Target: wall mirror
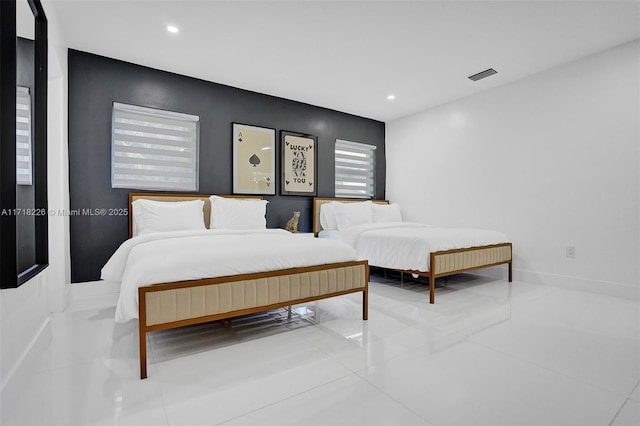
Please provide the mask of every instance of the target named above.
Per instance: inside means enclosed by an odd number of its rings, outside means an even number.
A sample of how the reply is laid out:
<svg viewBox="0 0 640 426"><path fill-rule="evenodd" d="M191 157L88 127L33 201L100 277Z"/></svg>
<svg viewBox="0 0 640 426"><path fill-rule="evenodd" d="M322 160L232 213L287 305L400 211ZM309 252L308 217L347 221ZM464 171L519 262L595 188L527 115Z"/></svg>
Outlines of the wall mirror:
<svg viewBox="0 0 640 426"><path fill-rule="evenodd" d="M2 146L0 150L0 201L2 205L0 220L0 284L2 288L14 288L27 281L45 268L48 263L47 151L47 22L40 0L3 0L0 4L0 24L2 28L0 47L0 60L2 67L0 74L0 130L2 137Z"/></svg>

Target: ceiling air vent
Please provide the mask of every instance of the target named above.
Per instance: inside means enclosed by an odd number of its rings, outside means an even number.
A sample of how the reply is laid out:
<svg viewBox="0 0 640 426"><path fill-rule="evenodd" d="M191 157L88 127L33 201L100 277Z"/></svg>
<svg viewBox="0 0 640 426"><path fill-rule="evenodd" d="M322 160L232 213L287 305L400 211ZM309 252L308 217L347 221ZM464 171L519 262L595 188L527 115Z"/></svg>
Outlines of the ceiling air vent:
<svg viewBox="0 0 640 426"><path fill-rule="evenodd" d="M495 74L498 72L492 68L488 69L473 75L469 76L468 78L473 81L477 81Z"/></svg>

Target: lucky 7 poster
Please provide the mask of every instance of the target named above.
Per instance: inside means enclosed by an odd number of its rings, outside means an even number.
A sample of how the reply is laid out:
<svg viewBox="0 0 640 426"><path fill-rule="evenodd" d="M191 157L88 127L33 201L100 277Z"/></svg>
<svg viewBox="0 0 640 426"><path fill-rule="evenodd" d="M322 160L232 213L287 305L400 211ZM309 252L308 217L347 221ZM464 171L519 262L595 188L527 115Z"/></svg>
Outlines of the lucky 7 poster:
<svg viewBox="0 0 640 426"><path fill-rule="evenodd" d="M265 128L241 124L233 123L233 192L239 194L260 194L275 195L275 129Z"/></svg>
<svg viewBox="0 0 640 426"><path fill-rule="evenodd" d="M282 195L297 195L316 196L316 169L317 147L317 138L314 136L297 133L283 131L281 135L282 143L281 147L282 157L282 172L281 191Z"/></svg>

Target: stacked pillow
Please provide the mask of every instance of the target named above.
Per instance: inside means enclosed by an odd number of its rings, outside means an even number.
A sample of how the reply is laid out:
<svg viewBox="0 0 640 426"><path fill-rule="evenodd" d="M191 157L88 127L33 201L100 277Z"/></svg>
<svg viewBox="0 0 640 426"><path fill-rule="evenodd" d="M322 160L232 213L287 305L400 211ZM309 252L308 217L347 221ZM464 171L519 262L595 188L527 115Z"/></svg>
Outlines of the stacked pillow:
<svg viewBox="0 0 640 426"><path fill-rule="evenodd" d="M374 220L373 218L374 223L393 222L401 222L402 220L401 212L399 204L372 204Z"/></svg>
<svg viewBox="0 0 640 426"><path fill-rule="evenodd" d="M133 235L141 235L156 232L161 232L191 230L206 230L203 212L204 200L196 200L180 202L167 202L139 199L132 202L133 218Z"/></svg>
<svg viewBox="0 0 640 426"><path fill-rule="evenodd" d="M210 197L211 205L211 214L210 229L266 229L266 206L269 201L257 199L227 198L214 195Z"/></svg>
<svg viewBox="0 0 640 426"><path fill-rule="evenodd" d="M360 202L341 202L334 201L322 204L320 212L320 221L321 225L324 230L336 230L343 231L357 225L374 223L393 222L401 222L402 220L400 208L398 204L377 204L370 201Z"/></svg>
<svg viewBox="0 0 640 426"><path fill-rule="evenodd" d="M138 199L132 203L132 232L133 236L159 232L198 230L206 230L203 210L205 201L201 199L194 200L173 202ZM259 199L229 198L210 196L211 206L210 229L266 229L266 206L268 201Z"/></svg>
<svg viewBox="0 0 640 426"><path fill-rule="evenodd" d="M336 205L340 203L333 201L326 203L322 204L320 208L320 224L324 230L337 230L337 223L335 219L336 209Z"/></svg>
<svg viewBox="0 0 640 426"><path fill-rule="evenodd" d="M343 231L357 225L365 224L369 224L373 222L373 211L372 206L373 204L370 200L365 202L343 203L337 202L334 208L335 210L335 219L337 228L339 231Z"/></svg>

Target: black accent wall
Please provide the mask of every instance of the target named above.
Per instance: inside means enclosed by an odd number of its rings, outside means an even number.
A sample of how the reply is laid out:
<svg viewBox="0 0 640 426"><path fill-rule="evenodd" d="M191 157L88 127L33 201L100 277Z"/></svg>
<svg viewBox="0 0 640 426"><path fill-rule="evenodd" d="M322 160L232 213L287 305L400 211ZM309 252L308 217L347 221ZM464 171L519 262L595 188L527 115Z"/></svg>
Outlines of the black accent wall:
<svg viewBox="0 0 640 426"><path fill-rule="evenodd" d="M68 53L69 83L69 166L71 210L127 208L128 193L141 191L111 188L111 170L110 166L112 103L117 102L198 115L200 119L199 194L232 194L232 159L231 126L235 122L276 129L276 190L279 194L280 131L285 130L318 136L318 197L334 197L334 146L336 138L376 145L376 198L385 198L385 123L306 104L175 74L70 49ZM72 282L99 280L101 268L121 243L128 238L128 220L126 216L101 216L79 215L70 217L70 237ZM294 210L301 210L299 231L312 232L312 197L267 195L267 228L284 227Z"/></svg>

